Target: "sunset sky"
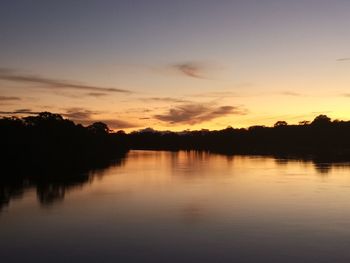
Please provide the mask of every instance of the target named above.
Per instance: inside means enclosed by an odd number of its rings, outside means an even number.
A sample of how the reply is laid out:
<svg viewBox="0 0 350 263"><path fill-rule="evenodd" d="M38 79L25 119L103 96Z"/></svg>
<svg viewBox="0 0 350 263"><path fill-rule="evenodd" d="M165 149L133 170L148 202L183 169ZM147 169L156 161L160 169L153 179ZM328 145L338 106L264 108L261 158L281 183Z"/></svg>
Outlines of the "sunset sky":
<svg viewBox="0 0 350 263"><path fill-rule="evenodd" d="M98 0L92 1L2 0L0 7L0 111L3 116L29 114L44 111L55 112L80 123L87 124L98 120L106 122L111 128L129 131L149 127L162 130L207 129L221 129L228 126L245 127L253 125L273 125L276 121L284 120L290 123L311 119L320 114L326 114L334 119L350 120L350 0L344 0L176 0Z"/></svg>

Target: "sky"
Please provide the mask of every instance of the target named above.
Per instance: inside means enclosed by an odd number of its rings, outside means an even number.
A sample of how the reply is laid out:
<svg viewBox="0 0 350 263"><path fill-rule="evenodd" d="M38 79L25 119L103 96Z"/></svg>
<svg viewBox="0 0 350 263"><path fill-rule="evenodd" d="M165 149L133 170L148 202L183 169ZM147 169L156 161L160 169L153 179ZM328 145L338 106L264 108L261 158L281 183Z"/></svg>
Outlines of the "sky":
<svg viewBox="0 0 350 263"><path fill-rule="evenodd" d="M29 0L2 0L0 8L0 114L4 116L15 115L19 116L45 111L57 113L84 125L97 121L104 121L113 129L130 131L150 127L161 130L208 129L222 129L228 127L246 127L254 125L272 125L277 121L284 120L291 124L311 119L320 114L325 114L334 119L350 120L350 1L346 0L174 0L77 0L73 1Z"/></svg>

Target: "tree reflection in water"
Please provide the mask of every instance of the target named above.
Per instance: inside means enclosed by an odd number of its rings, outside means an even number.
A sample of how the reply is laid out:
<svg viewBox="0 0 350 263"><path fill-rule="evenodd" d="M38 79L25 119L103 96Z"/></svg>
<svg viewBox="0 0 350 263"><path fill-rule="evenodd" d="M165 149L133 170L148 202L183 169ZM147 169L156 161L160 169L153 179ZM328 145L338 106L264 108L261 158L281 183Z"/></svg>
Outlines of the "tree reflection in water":
<svg viewBox="0 0 350 263"><path fill-rule="evenodd" d="M2 177L0 184L0 212L10 204L11 200L22 198L26 191L35 188L36 190L37 198L39 203L44 206L49 206L59 201L63 201L66 193L75 188L80 187L91 182L94 177L104 175L103 171L112 166L120 166L124 164L125 157L121 157L84 171L55 171L55 167L52 167L52 171L48 172L39 172L31 171L14 173L13 171L6 171L7 175Z"/></svg>
<svg viewBox="0 0 350 263"><path fill-rule="evenodd" d="M121 166L125 164L127 158L125 155L119 158L91 168L82 172L72 171L55 171L55 167L52 167L50 172L42 172L24 171L15 173L12 171L7 171L7 175L3 176L0 182L0 212L10 204L11 200L22 198L25 192L31 189L35 189L38 202L43 206L47 207L64 200L66 192L89 183L96 177L102 176L106 173L106 169L112 166ZM312 165L318 174L324 176L330 174L333 168L339 168L343 167L349 169L350 163L332 162L310 158L304 159L281 156L241 155L241 157L259 158L263 157L268 158L273 158L278 166L283 166L295 162L300 162L306 165ZM209 159L217 154L206 151L175 151L171 158L172 166L177 169L184 168L184 171L192 171L192 169L188 169L184 166L201 168L201 162L209 163ZM238 155L224 155L230 163ZM188 173L188 176L194 176L199 174ZM179 158L185 153L185 158ZM191 213L196 210L190 209Z"/></svg>

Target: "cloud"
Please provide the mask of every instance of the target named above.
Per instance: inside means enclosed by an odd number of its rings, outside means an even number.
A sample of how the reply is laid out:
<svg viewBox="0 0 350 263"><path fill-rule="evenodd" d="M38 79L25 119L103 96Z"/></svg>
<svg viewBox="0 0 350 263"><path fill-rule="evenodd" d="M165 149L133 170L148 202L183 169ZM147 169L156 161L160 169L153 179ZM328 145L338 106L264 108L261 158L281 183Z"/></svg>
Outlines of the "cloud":
<svg viewBox="0 0 350 263"><path fill-rule="evenodd" d="M72 120L87 120L91 119L93 115L98 114L99 112L88 110L83 108L79 108L77 107L75 108L70 108L66 109L66 112L62 114L63 116Z"/></svg>
<svg viewBox="0 0 350 263"><path fill-rule="evenodd" d="M178 98L168 97L151 97L149 98L141 98L141 100L148 101L166 102L175 103L187 103L191 101L183 99Z"/></svg>
<svg viewBox="0 0 350 263"><path fill-rule="evenodd" d="M0 96L0 101L17 101L21 100L21 98L13 96Z"/></svg>
<svg viewBox="0 0 350 263"><path fill-rule="evenodd" d="M233 114L243 115L247 113L247 111L241 107L229 106L223 106L215 107L203 104L190 103L192 104L186 104L169 109L168 113L158 115L154 115L154 118L166 122L173 124L175 123L194 124L200 123L218 118L224 116L228 115Z"/></svg>
<svg viewBox="0 0 350 263"><path fill-rule="evenodd" d="M48 89L63 90L74 90L89 91L93 94L100 93L98 94L107 93L130 93L130 91L122 89L112 88L107 88L103 87L86 85L68 81L48 78L35 75L31 75L27 74L19 73L13 70L7 69L0 69L0 80L15 82L25 84L35 84L39 85L39 87Z"/></svg>
<svg viewBox="0 0 350 263"><path fill-rule="evenodd" d="M101 122L105 123L112 129L120 129L133 128L140 127L140 125L126 121L113 119L106 119L92 118L96 115L101 114L101 112L91 110L77 107L75 108L71 108L65 109L63 113L57 113L64 117L82 125L89 125L95 122ZM23 109L19 109L12 111L0 111L0 114L5 115L36 115L40 113L40 112L29 109Z"/></svg>
<svg viewBox="0 0 350 263"><path fill-rule="evenodd" d="M98 92L91 92L86 94L87 96L96 97L100 97L108 95L109 94Z"/></svg>
<svg viewBox="0 0 350 263"><path fill-rule="evenodd" d="M0 114L5 115L20 115L24 114L29 115L35 115L41 113L39 112L33 111L30 109L16 109L18 110L10 111L0 111Z"/></svg>
<svg viewBox="0 0 350 263"><path fill-rule="evenodd" d="M37 114L37 112L34 112L30 109L24 108L22 109L18 109L14 111L16 113L29 114L27 113L32 114Z"/></svg>
<svg viewBox="0 0 350 263"><path fill-rule="evenodd" d="M282 95L291 96L302 96L302 94L296 92L284 91L285 92L281 92Z"/></svg>
<svg viewBox="0 0 350 263"><path fill-rule="evenodd" d="M140 127L140 125L126 121L113 119L108 119L110 120L100 120L103 122L107 124L108 126L109 127L113 129L122 129L133 128Z"/></svg>
<svg viewBox="0 0 350 263"><path fill-rule="evenodd" d="M87 109L77 107L75 108L70 108L66 109L66 112L62 114L65 117L72 120L77 123L79 123L85 125L89 125L95 122L102 122L107 124L110 128L114 129L118 129L133 128L138 127L140 126L127 121L112 119L105 119L93 118L94 114L95 115L101 114L101 112L89 110Z"/></svg>
<svg viewBox="0 0 350 263"><path fill-rule="evenodd" d="M210 92L198 93L192 94L189 96L194 97L204 97L211 98L234 97L241 97L242 95L235 92L229 91L216 91L214 92Z"/></svg>
<svg viewBox="0 0 350 263"><path fill-rule="evenodd" d="M172 67L178 71L179 72L189 77L202 79L206 77L204 77L203 69L204 71L204 66L194 62L184 62L186 63L181 63L172 65Z"/></svg>
<svg viewBox="0 0 350 263"><path fill-rule="evenodd" d="M346 57L344 58L340 58L335 61L342 62L350 61L350 57Z"/></svg>
<svg viewBox="0 0 350 263"><path fill-rule="evenodd" d="M346 93L342 94L342 96L346 97L350 97L350 93Z"/></svg>

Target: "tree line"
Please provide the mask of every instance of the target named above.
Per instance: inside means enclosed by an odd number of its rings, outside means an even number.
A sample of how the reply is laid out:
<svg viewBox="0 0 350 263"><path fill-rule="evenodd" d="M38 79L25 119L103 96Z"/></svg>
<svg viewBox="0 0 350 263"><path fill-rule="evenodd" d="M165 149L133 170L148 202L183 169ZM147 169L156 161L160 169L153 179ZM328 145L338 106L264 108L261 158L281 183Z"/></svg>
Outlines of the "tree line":
<svg viewBox="0 0 350 263"><path fill-rule="evenodd" d="M128 149L125 142L119 140L119 136L113 136L107 125L101 122L97 122L85 127L70 120L64 118L60 115L47 112L43 112L35 116L30 116L21 118L11 117L5 117L0 119L0 143L1 151L2 169L30 171L35 169L36 173L45 172L49 169L57 171L66 170L77 171L91 168L101 166L126 153Z"/></svg>
<svg viewBox="0 0 350 263"><path fill-rule="evenodd" d="M325 115L319 115L311 122L303 121L296 125L289 125L284 121L278 121L273 127L257 126L246 128L228 128L214 131L204 130L176 132L166 131L158 131L148 128L143 130L126 133L122 131L112 132L105 123L99 122L84 126L64 118L60 115L46 112L37 115L20 118L12 117L6 117L0 118L0 157L1 161L0 186L0 209L8 204L11 199L22 195L25 190L30 187L36 187L38 198L42 204L49 204L63 198L66 191L73 187L87 183L95 170L103 169L112 164L123 165L123 158L129 150L191 150L206 151L231 155L237 154L260 155L268 155L306 160L310 159L315 163L342 161L350 162L350 121L333 121Z"/></svg>
<svg viewBox="0 0 350 263"><path fill-rule="evenodd" d="M172 150L202 150L227 154L247 154L270 155L316 159L328 161L350 161L350 121L331 120L327 115L319 115L311 122L303 121L296 125L289 125L284 121L279 121L272 127L258 126L254 126L247 128L236 128L229 127L225 129L213 131L205 130L182 132L158 132L150 129L140 132L133 132L127 135L127 142L131 149Z"/></svg>
<svg viewBox="0 0 350 263"><path fill-rule="evenodd" d="M176 132L168 131L164 132L148 129L126 133L122 131L112 132L107 125L101 122L97 122L87 126L76 124L72 121L64 118L60 115L46 112L24 118L7 117L0 119L0 135L1 157L4 164L13 168L27 167L33 167L39 170L46 167L78 169L107 162L116 157L121 156L131 149L158 150L201 150L227 154L244 154L277 155L324 158L331 161L336 160L350 161L350 121L332 120L325 115L319 115L311 122L303 121L296 125L289 125L284 121L278 121L273 127L257 126L246 128L234 128L230 127L220 130L203 130Z"/></svg>

